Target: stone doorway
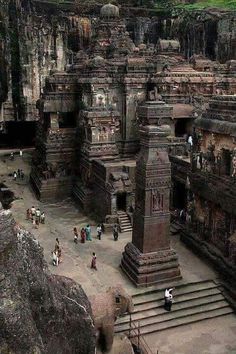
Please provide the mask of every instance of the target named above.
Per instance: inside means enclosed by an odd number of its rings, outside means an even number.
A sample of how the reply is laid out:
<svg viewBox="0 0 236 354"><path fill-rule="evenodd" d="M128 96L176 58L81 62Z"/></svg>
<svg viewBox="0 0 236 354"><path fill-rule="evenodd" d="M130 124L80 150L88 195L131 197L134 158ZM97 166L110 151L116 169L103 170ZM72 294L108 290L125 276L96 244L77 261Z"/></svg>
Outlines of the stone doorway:
<svg viewBox="0 0 236 354"><path fill-rule="evenodd" d="M121 193L117 193L116 198L116 206L117 210L121 210L126 211L127 203L126 198L127 200L126 196L126 192L119 192Z"/></svg>
<svg viewBox="0 0 236 354"><path fill-rule="evenodd" d="M223 163L222 163L224 171L222 172L226 175L230 176L231 172L231 151L227 149L222 149L222 159Z"/></svg>
<svg viewBox="0 0 236 354"><path fill-rule="evenodd" d="M172 204L174 209L184 209L186 208L187 200L187 192L184 184L177 181L174 182L173 191L173 197Z"/></svg>

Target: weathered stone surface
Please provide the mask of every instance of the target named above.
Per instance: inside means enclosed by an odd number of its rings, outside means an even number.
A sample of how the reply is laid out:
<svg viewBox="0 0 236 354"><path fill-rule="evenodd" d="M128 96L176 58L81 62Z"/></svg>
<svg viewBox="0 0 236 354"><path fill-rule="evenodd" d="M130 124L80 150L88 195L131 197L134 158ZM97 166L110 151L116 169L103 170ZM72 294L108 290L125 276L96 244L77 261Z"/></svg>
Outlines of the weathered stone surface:
<svg viewBox="0 0 236 354"><path fill-rule="evenodd" d="M27 353L48 354L53 352L62 354L69 353L91 354L95 352L95 334L91 314L90 304L82 288L69 278L53 275L49 272L46 263L43 258L43 250L31 234L16 225L10 211L1 209L0 214L0 272L1 276L0 297L0 353Z"/></svg>

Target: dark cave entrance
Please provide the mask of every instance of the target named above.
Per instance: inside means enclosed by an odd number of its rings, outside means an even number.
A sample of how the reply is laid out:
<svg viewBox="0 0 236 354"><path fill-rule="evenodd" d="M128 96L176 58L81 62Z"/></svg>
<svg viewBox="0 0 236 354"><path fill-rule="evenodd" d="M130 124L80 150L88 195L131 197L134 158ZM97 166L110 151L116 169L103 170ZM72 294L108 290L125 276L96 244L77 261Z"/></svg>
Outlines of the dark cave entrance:
<svg viewBox="0 0 236 354"><path fill-rule="evenodd" d="M183 118L181 119L177 119L175 125L175 136L178 137L184 137L182 136L187 135L187 129L188 119Z"/></svg>
<svg viewBox="0 0 236 354"><path fill-rule="evenodd" d="M205 32L206 34L205 51L205 55L212 60L215 60L216 58L216 46L218 34L217 31L217 21L212 21L206 24Z"/></svg>
<svg viewBox="0 0 236 354"><path fill-rule="evenodd" d="M126 211L126 192L120 192L122 193L117 193L116 198L117 210L118 210Z"/></svg>
<svg viewBox="0 0 236 354"><path fill-rule="evenodd" d="M27 122L23 121L25 122L7 122L6 125L6 133L0 133L0 147L3 148L12 148L29 147L34 146L35 142L36 126L37 122Z"/></svg>
<svg viewBox="0 0 236 354"><path fill-rule="evenodd" d="M175 209L180 209L178 210L185 209L186 209L187 199L187 191L184 184L177 181L174 181L173 186L173 192L172 207Z"/></svg>

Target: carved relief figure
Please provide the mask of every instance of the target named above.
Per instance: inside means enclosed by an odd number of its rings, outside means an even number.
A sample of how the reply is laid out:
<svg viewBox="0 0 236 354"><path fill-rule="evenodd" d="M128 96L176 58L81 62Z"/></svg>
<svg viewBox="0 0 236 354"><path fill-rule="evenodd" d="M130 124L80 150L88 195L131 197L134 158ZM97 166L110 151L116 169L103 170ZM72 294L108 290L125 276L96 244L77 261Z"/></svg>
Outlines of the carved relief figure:
<svg viewBox="0 0 236 354"><path fill-rule="evenodd" d="M234 149L232 163L232 177L235 177L236 175L236 149Z"/></svg>
<svg viewBox="0 0 236 354"><path fill-rule="evenodd" d="M159 192L154 190L153 192L152 190L152 211L154 212L158 211L163 210L163 195L159 195L161 194Z"/></svg>

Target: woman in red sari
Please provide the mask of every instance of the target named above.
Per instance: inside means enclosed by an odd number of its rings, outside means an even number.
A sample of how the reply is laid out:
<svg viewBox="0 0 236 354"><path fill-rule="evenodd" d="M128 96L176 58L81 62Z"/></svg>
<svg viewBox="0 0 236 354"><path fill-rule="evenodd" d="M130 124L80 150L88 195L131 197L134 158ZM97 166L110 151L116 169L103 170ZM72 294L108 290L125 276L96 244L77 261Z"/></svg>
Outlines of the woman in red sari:
<svg viewBox="0 0 236 354"><path fill-rule="evenodd" d="M81 243L85 243L86 236L86 232L84 228L82 228L81 231Z"/></svg>

